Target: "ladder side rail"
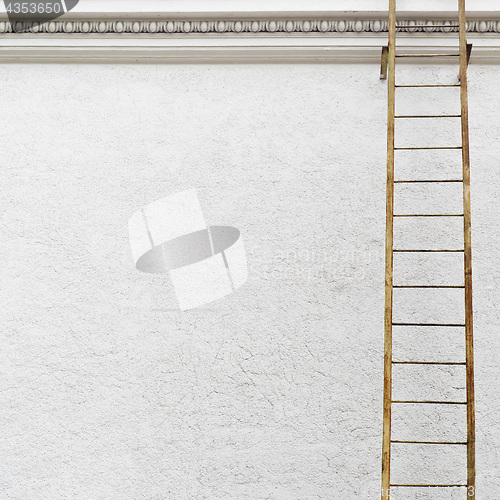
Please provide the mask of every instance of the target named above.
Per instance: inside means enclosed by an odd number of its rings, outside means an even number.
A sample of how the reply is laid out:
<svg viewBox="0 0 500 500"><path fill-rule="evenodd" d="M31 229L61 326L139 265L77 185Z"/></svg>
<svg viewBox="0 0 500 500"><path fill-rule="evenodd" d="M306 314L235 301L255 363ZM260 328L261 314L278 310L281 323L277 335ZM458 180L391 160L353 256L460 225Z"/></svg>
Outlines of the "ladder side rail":
<svg viewBox="0 0 500 500"><path fill-rule="evenodd" d="M387 142L387 191L386 214L386 253L385 276L385 310L384 333L384 389L383 412L383 438L382 461L382 500L387 500L390 496L391 430L392 372L392 332L393 288L393 242L394 238L393 229L394 197L394 166L395 144L394 140L395 128L395 76L396 14L396 0L389 0L389 28L388 61L388 119Z"/></svg>
<svg viewBox="0 0 500 500"><path fill-rule="evenodd" d="M462 148L463 188L464 220L464 272L465 294L466 372L467 420L467 476L468 498L475 499L475 414L474 381L473 332L472 278L471 231L470 179L469 129L468 124L468 106L467 73L468 59L466 33L466 21L465 0L458 0L459 18L460 68L461 120Z"/></svg>

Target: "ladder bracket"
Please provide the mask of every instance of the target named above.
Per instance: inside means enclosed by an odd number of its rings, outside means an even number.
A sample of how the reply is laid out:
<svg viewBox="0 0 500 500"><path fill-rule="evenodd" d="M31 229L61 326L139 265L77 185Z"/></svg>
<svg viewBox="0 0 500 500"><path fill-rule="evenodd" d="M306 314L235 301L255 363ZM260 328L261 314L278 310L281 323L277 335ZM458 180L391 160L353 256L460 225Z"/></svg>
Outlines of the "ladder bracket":
<svg viewBox="0 0 500 500"><path fill-rule="evenodd" d="M472 43L467 43L467 66L469 65L470 61L471 53L473 45Z"/></svg>
<svg viewBox="0 0 500 500"><path fill-rule="evenodd" d="M473 45L472 43L467 43L466 48L466 61L467 67L469 66L471 54L472 49ZM458 76L458 80L460 83L460 73Z"/></svg>
<svg viewBox="0 0 500 500"><path fill-rule="evenodd" d="M388 50L389 50L388 46L384 46L382 47L381 58L381 64L380 79L383 80L387 80L388 70Z"/></svg>

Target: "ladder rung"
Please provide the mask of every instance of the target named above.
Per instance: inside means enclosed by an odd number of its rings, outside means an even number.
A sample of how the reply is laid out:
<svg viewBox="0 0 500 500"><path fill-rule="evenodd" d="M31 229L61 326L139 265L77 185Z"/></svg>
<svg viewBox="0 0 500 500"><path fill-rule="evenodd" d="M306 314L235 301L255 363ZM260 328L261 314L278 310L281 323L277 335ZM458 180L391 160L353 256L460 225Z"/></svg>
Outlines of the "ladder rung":
<svg viewBox="0 0 500 500"><path fill-rule="evenodd" d="M466 405L467 403L468 402L444 401L426 401L404 400L393 400L390 402L394 403L405 404L438 404L459 405Z"/></svg>
<svg viewBox="0 0 500 500"><path fill-rule="evenodd" d="M393 252L464 252L464 250L462 249L417 249L419 250L411 249L393 249Z"/></svg>
<svg viewBox="0 0 500 500"><path fill-rule="evenodd" d="M414 361L392 361L393 364L406 364L427 365L466 365L466 362L434 362Z"/></svg>
<svg viewBox="0 0 500 500"><path fill-rule="evenodd" d="M406 119L415 118L461 118L461 117L460 113L459 115L398 115L394 117L397 118L402 118Z"/></svg>
<svg viewBox="0 0 500 500"><path fill-rule="evenodd" d="M436 289L465 288L465 286L463 285L393 285L393 288L427 288Z"/></svg>
<svg viewBox="0 0 500 500"><path fill-rule="evenodd" d="M458 53L446 53L444 54L396 54L395 57L409 58L413 58L438 57L458 57L461 55Z"/></svg>
<svg viewBox="0 0 500 500"><path fill-rule="evenodd" d="M395 180L394 183L443 183L447 182L456 183L462 183L463 179L444 179L434 180L431 179L427 180Z"/></svg>
<svg viewBox="0 0 500 500"><path fill-rule="evenodd" d="M393 217L462 217L465 215L463 214L393 214Z"/></svg>
<svg viewBox="0 0 500 500"><path fill-rule="evenodd" d="M445 87L460 87L460 84L418 84L416 85L395 85L396 88L426 88Z"/></svg>
<svg viewBox="0 0 500 500"><path fill-rule="evenodd" d="M395 147L394 150L451 150L462 149L462 147L461 146L457 146L455 147Z"/></svg>
<svg viewBox="0 0 500 500"><path fill-rule="evenodd" d="M420 441L400 440L391 440L391 443L406 444L414 444L445 445L467 445L467 442L447 442L441 441L443 442L435 441Z"/></svg>
<svg viewBox="0 0 500 500"><path fill-rule="evenodd" d="M463 324L456 324L452 323L448 324L428 323L392 323L393 326L421 326L442 327L464 327L467 325Z"/></svg>
<svg viewBox="0 0 500 500"><path fill-rule="evenodd" d="M437 485L423 484L390 484L391 487L416 487L423 488L427 487L431 488L442 488L461 487L466 487L469 485L463 484L441 484Z"/></svg>

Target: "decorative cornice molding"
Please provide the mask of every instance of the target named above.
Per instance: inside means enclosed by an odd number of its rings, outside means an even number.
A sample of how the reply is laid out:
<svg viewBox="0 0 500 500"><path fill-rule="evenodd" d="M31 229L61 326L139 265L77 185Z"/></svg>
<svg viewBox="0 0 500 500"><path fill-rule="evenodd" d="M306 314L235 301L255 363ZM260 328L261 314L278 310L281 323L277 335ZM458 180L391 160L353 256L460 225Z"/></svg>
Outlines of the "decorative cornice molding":
<svg viewBox="0 0 500 500"><path fill-rule="evenodd" d="M286 35L292 34L310 35L319 34L324 35L329 33L337 34L388 33L388 23L387 19L324 19L201 19L197 20L189 19L137 20L124 19L72 20L57 20L41 25L35 22L17 22L14 31L8 21L0 21L0 35L11 35L11 36L55 34L68 35L158 35L188 35L192 34L209 35L221 35L225 34L246 36L263 34ZM444 34L457 32L459 28L451 27L457 22L450 20L412 20L398 20L398 32L433 34ZM500 34L500 19L480 19L467 21L467 29L468 33L489 34Z"/></svg>
<svg viewBox="0 0 500 500"><path fill-rule="evenodd" d="M325 17L309 15L294 17L285 13L279 16L229 18L225 16L197 17L186 15L176 18L163 13L153 18L144 16L126 17L110 16L66 17L44 24L21 24L12 28L6 18L0 18L0 62L30 63L35 62L116 62L194 63L233 62L379 62L381 47L387 44L388 21L377 14L367 17L359 13ZM400 34L398 44L400 49L414 53L448 51L458 40L456 22L447 17L437 15L430 20L423 15L418 19L398 20ZM500 12L485 18L470 18L467 23L468 39L473 45L472 62L500 63Z"/></svg>

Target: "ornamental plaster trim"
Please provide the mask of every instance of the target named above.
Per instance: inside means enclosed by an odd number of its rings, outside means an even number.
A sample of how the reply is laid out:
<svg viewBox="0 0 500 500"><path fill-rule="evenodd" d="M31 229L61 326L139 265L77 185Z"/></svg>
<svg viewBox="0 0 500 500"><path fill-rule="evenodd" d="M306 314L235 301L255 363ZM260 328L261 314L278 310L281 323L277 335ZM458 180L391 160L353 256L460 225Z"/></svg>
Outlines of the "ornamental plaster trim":
<svg viewBox="0 0 500 500"><path fill-rule="evenodd" d="M197 34L208 35L212 34L219 35L225 34L246 36L263 34L268 35L277 35L300 34L304 36L318 34L366 34L388 33L388 19L344 19L248 19L244 20L206 19L195 20L191 19L137 20L116 19L96 20L56 20L41 25L36 22L17 22L13 30L8 21L0 21L0 35L41 35L45 34L82 35L103 35L107 34L118 35L124 34L133 35L184 35ZM443 34L458 32L458 28L451 26L457 24L457 21L440 19L432 20L413 20L398 20L398 32L406 33ZM480 19L467 21L467 29L468 33L487 34L500 34L500 19Z"/></svg>
<svg viewBox="0 0 500 500"><path fill-rule="evenodd" d="M80 18L62 18L43 24L28 22L16 23L13 30L6 18L0 18L0 63L29 63L61 62L118 63L150 62L159 63L266 62L272 63L287 62L380 62L381 47L387 45L388 21L377 14L369 17L330 16L306 16L293 18L291 14L264 18L250 15L232 19L222 16L191 17L187 14L179 17L161 13L152 18L148 15L129 17L106 14L105 19L95 14ZM417 53L448 50L458 41L456 22L447 17L436 15L430 20L422 14L420 19L398 20L398 48ZM470 19L467 23L468 39L474 45L471 63L480 62L500 64L500 13ZM438 58L439 64L446 63Z"/></svg>

